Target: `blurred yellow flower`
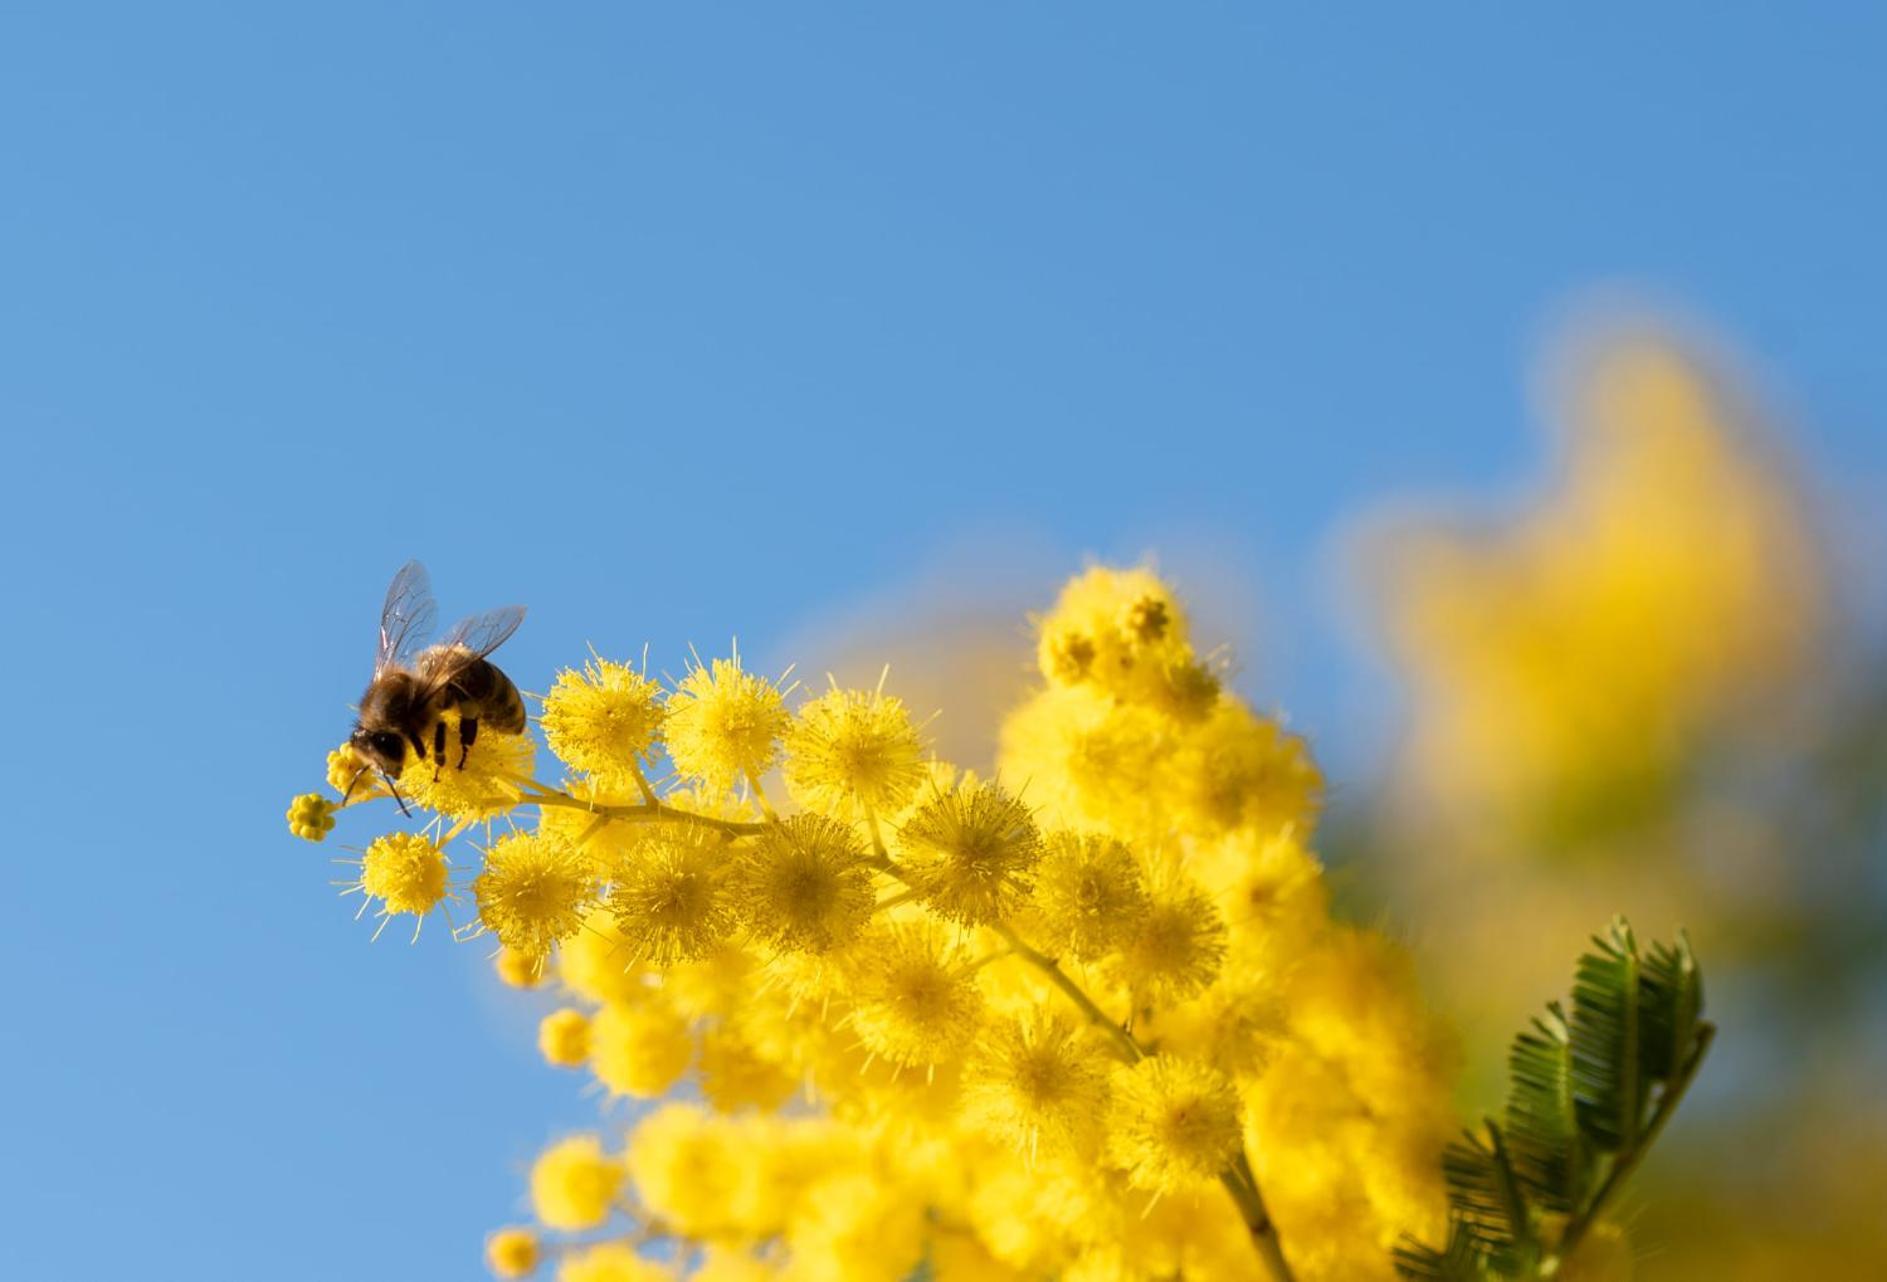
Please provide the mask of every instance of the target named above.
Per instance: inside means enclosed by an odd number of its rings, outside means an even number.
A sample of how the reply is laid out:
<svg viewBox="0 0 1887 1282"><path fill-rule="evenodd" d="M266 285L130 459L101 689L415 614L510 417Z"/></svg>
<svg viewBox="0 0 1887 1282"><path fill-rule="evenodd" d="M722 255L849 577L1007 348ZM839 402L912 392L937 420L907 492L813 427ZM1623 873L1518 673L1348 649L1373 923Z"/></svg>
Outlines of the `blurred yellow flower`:
<svg viewBox="0 0 1887 1282"><path fill-rule="evenodd" d="M539 1023L538 1042L540 1051L547 1063L560 1067L579 1067L588 1060L590 1045L590 1018L584 1012L571 1008L563 1008L546 1015Z"/></svg>
<svg viewBox="0 0 1887 1282"><path fill-rule="evenodd" d="M676 1275L664 1266L641 1256L630 1245L619 1243L603 1243L567 1255L558 1268L555 1282L672 1282Z"/></svg>
<svg viewBox="0 0 1887 1282"><path fill-rule="evenodd" d="M533 1210L538 1220L548 1227L567 1230L591 1229L603 1223L608 1217L625 1174L621 1161L606 1156L596 1135L576 1135L555 1143L540 1155L530 1171L530 1188Z"/></svg>
<svg viewBox="0 0 1887 1282"><path fill-rule="evenodd" d="M551 974L545 957L526 954L501 946L493 959L494 970L501 982L512 988L529 989L539 987Z"/></svg>
<svg viewBox="0 0 1887 1282"><path fill-rule="evenodd" d="M540 1256L539 1242L536 1234L525 1228L506 1228L494 1232L487 1238L486 1249L487 1267L494 1277L505 1280L519 1279L529 1276L536 1269Z"/></svg>
<svg viewBox="0 0 1887 1282"><path fill-rule="evenodd" d="M733 1125L690 1105L669 1104L653 1112L633 1130L626 1162L638 1192L651 1211L688 1234L716 1238L734 1226L731 1217L732 1193L739 1184L743 1157Z"/></svg>
<svg viewBox="0 0 1887 1282"><path fill-rule="evenodd" d="M835 1176L811 1189L789 1231L791 1254L785 1276L793 1282L820 1282L824 1279L846 1279L850 1282L902 1282L918 1264L924 1249L925 1223L922 1205L895 1185L862 1172Z"/></svg>
<svg viewBox="0 0 1887 1282"><path fill-rule="evenodd" d="M1763 701L1812 662L1825 614L1819 550L1780 461L1762 449L1732 393L1697 360L1661 339L1616 340L1593 351L1581 368L1570 410L1563 477L1553 493L1502 526L1488 530L1404 529L1383 542L1376 575L1391 645L1409 680L1414 707L1405 757L1408 796L1551 836L1576 835L1659 808L1706 742L1761 714Z"/></svg>
<svg viewBox="0 0 1887 1282"><path fill-rule="evenodd" d="M575 995L591 1003L633 1003L647 992L649 977L635 956L632 944L619 932L613 914L605 907L598 907L587 913L580 928L562 941L557 950L559 979Z"/></svg>
<svg viewBox="0 0 1887 1282"><path fill-rule="evenodd" d="M611 1094L645 1098L657 1098L681 1077L693 1057L694 1047L687 1021L666 1002L652 996L630 1004L607 1004L589 1021L588 1056L592 1071Z"/></svg>

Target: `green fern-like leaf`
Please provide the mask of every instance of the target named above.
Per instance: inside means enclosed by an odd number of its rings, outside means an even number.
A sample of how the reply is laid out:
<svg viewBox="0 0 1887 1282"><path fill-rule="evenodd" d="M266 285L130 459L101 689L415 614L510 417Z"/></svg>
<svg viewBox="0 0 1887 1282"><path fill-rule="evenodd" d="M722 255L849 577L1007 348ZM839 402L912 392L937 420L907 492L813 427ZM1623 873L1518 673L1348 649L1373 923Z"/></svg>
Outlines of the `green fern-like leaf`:
<svg viewBox="0 0 1887 1282"><path fill-rule="evenodd" d="M1402 1278L1468 1282L1553 1277L1603 1217L1669 1120L1707 1053L1715 1030L1702 1020L1702 982L1688 942L1681 934L1673 947L1655 943L1643 956L1627 923L1618 918L1577 963L1571 1014L1555 1003L1511 1044L1504 1130L1491 1121L1444 1150L1442 1167L1450 1204L1450 1232L1443 1248L1406 1239L1394 1252L1394 1265Z"/></svg>
<svg viewBox="0 0 1887 1282"><path fill-rule="evenodd" d="M1606 935L1593 938L1597 949L1582 956L1576 969L1570 1039L1576 1117L1580 1133L1597 1149L1611 1153L1630 1147L1636 1140L1645 1101L1645 1080L1642 1070L1640 962L1631 929L1621 919L1615 920Z"/></svg>
<svg viewBox="0 0 1887 1282"><path fill-rule="evenodd" d="M1407 1238L1394 1249L1393 1264L1399 1276L1412 1282L1482 1282L1491 1276L1484 1265L1483 1257L1460 1227L1458 1220L1451 1229L1447 1247L1439 1250Z"/></svg>
<svg viewBox="0 0 1887 1282"><path fill-rule="evenodd" d="M1506 1129L1515 1172L1525 1193L1544 1210L1570 1212L1582 1195L1587 1165L1582 1154L1576 1116L1570 1031L1563 1009L1554 1002L1545 1017L1534 1019L1532 1028L1516 1036L1509 1054L1510 1085L1506 1108Z"/></svg>
<svg viewBox="0 0 1887 1282"><path fill-rule="evenodd" d="M1456 1228L1489 1263L1504 1269L1513 1266L1522 1256L1531 1236L1528 1210L1500 1129L1489 1121L1484 1139L1470 1131L1444 1151L1442 1166Z"/></svg>
<svg viewBox="0 0 1887 1282"><path fill-rule="evenodd" d="M1686 936L1679 932L1675 946L1654 943L1644 963L1641 982L1642 1025L1641 1064L1645 1077L1660 1082L1667 1081L1680 1071L1694 1043L1703 1000L1701 978Z"/></svg>

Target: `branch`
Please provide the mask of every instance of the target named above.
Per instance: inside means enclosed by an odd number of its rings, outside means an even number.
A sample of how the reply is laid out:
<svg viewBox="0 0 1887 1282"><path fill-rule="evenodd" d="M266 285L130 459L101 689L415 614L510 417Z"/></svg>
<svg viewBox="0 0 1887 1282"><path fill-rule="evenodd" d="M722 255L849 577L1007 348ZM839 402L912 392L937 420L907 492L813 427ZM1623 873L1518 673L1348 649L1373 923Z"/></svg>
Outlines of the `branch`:
<svg viewBox="0 0 1887 1282"><path fill-rule="evenodd" d="M753 835L764 831L768 825L764 823L749 823L725 820L680 809L657 802L646 802L633 805L606 805L596 804L541 785L533 785L538 789L520 799L519 803L584 810L608 822L639 823L676 822L711 828L735 836Z"/></svg>
<svg viewBox="0 0 1887 1282"><path fill-rule="evenodd" d="M1220 1173L1220 1181L1231 1196L1260 1257L1274 1282L1294 1282L1294 1275L1284 1257L1276 1227L1268 1211L1249 1160L1241 1149L1230 1167ZM1078 984L1061 969L1058 962L1025 943L1007 924L997 923L991 928L1008 943L1013 952L1038 970L1085 1014L1090 1022L1110 1035L1129 1063L1136 1063L1150 1053L1127 1029L1109 1017Z"/></svg>

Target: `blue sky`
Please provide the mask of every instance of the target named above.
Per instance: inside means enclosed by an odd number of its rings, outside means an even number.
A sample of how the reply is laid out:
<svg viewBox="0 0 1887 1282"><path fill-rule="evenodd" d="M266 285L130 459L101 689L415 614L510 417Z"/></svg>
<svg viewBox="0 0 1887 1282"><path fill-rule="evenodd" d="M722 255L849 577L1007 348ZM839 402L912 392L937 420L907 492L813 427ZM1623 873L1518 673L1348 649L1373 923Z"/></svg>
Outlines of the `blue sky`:
<svg viewBox="0 0 1887 1282"><path fill-rule="evenodd" d="M1248 690L1358 764L1380 694L1331 605L1329 539L1350 513L1406 494L1498 492L1542 471L1545 443L1526 401L1539 344L1591 291L1624 288L1706 320L1749 355L1834 503L1887 473L1883 19L1871 6L1820 6L1812 22L1760 5L1478 6L754 6L330 4L308 9L183 3L13 6L0 16L0 419L10 484L0 520L10 607L0 655L14 679L7 1054L4 1273L22 1277L468 1278L483 1230L515 1214L521 1167L542 1139L593 1114L571 1081L535 1064L525 1012L482 981L481 949L368 943L328 891L329 854L282 831L285 798L310 786L364 679L378 594L400 560L426 558L448 614L520 599L533 611L506 660L530 688L593 642L667 665L738 632L755 654L921 581L973 596L975 568L1044 593L1086 553L1219 564L1250 598Z"/></svg>

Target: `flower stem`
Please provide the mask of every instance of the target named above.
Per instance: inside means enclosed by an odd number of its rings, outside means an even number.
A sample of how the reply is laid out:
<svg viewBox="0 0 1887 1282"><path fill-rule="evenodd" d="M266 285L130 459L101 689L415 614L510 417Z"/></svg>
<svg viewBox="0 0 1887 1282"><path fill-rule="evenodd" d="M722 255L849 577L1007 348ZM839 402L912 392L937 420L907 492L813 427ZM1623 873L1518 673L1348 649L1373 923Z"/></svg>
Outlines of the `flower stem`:
<svg viewBox="0 0 1887 1282"><path fill-rule="evenodd" d="M1220 1174L1220 1181L1233 1199L1254 1246L1272 1282L1296 1282L1282 1251L1281 1243L1248 1159L1242 1149L1229 1167ZM1053 959L1023 941L1007 923L993 922L990 928L1007 943L1012 953L1034 967L1078 1008L1093 1025L1109 1035L1129 1065L1146 1057L1150 1052L1123 1026L1111 1018ZM873 867L902 882L895 864L881 855L868 861Z"/></svg>
<svg viewBox="0 0 1887 1282"><path fill-rule="evenodd" d="M752 795L768 821L777 823L777 816L765 794L758 776L749 770L746 776Z"/></svg>
<svg viewBox="0 0 1887 1282"><path fill-rule="evenodd" d="M521 803L583 810L610 822L640 823L675 822L707 827L736 836L756 834L764 830L767 824L729 821L676 808L657 802L648 802L632 805L599 805L555 790L543 789L531 793L521 799Z"/></svg>
<svg viewBox="0 0 1887 1282"><path fill-rule="evenodd" d="M640 792L646 804L659 804L659 798L639 763L631 763L631 767Z"/></svg>
<svg viewBox="0 0 1887 1282"><path fill-rule="evenodd" d="M1221 1174L1221 1181L1237 1206L1254 1246L1274 1282L1294 1282L1294 1275L1282 1251L1281 1241L1258 1186L1256 1177L1244 1152L1240 1150L1231 1168Z"/></svg>
<svg viewBox="0 0 1887 1282"><path fill-rule="evenodd" d="M1281 1243L1246 1155L1241 1150L1230 1167L1220 1173L1220 1181L1234 1201L1252 1242L1273 1282L1294 1282L1294 1276L1282 1252ZM1013 952L1035 967L1078 1007L1096 1027L1108 1033L1131 1064L1150 1053L1125 1027L1108 1017L1098 1004L1052 959L1021 940L1009 926L998 922L992 929L1010 945Z"/></svg>
<svg viewBox="0 0 1887 1282"><path fill-rule="evenodd" d="M1110 1035L1128 1063L1136 1063L1149 1053L1122 1025L1109 1017L1077 983L1062 970L1057 962L1024 942L1008 925L998 922L992 928L1010 947L1015 954L1039 970L1045 978L1071 1000L1095 1026Z"/></svg>

